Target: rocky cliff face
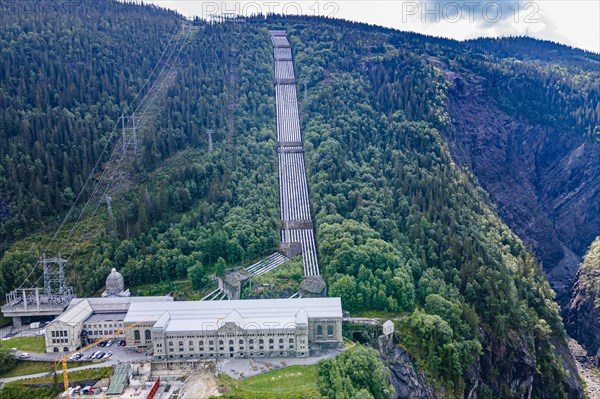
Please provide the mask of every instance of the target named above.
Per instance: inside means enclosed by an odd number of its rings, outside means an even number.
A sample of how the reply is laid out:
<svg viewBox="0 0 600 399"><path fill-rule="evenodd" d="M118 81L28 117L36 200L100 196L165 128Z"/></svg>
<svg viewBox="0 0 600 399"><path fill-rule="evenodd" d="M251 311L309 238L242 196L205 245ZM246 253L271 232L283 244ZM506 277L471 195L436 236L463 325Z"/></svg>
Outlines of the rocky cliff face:
<svg viewBox="0 0 600 399"><path fill-rule="evenodd" d="M471 169L496 206L501 217L535 252L543 264L549 280L557 295L557 301L564 307L568 302L580 259L589 243L600 233L600 185L592 183L600 181L600 144L586 139L580 134L560 131L552 128L529 123L525 114L522 118L516 118L502 111L485 91L482 77L467 71L452 71L445 69L446 77L450 85L448 111L453 122L445 133L455 160Z"/></svg>
<svg viewBox="0 0 600 399"><path fill-rule="evenodd" d="M585 347L593 363L600 366L600 236L592 244L577 274L577 280L573 288L573 292L571 300L567 309L565 323L569 332L581 345Z"/></svg>
<svg viewBox="0 0 600 399"><path fill-rule="evenodd" d="M484 339L484 352L479 361L473 364L467 372L466 378L467 386L464 399L476 399L481 396L483 392L493 397L514 398L528 398L535 397L537 392L544 391L541 385L549 383L539 378L539 369L540 365L526 339L515 334L509 342L502 343L492 339ZM378 340L378 347L380 356L389 367L391 382L399 399L440 399L445 396L443 391L435 391L422 372L417 369L410 355L399 345L395 337L391 340L381 335ZM554 355L562 359L563 368L568 371L568 377L562 384L561 389L567 394L570 399L584 399L584 392L578 377L577 368L566 344L561 341L556 340L552 343L554 347ZM511 364L510 369L498 369L501 364Z"/></svg>
<svg viewBox="0 0 600 399"><path fill-rule="evenodd" d="M422 372L417 370L411 357L402 347L398 345L395 339L389 339L384 336L380 336L378 340L378 347L380 356L390 368L390 381L394 388L397 398L408 399L441 399L444 393L436 393L432 386L426 380Z"/></svg>

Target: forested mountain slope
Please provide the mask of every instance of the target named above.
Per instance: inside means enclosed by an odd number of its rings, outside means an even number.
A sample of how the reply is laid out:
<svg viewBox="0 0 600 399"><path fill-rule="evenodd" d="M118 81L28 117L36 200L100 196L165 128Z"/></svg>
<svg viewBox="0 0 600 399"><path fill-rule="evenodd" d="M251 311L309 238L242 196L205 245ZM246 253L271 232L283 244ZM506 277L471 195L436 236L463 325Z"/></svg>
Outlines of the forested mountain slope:
<svg viewBox="0 0 600 399"><path fill-rule="evenodd" d="M111 222L104 209L88 221L94 228L76 249L69 268L69 278L81 295L97 292L111 266L119 269L136 293L165 293L193 279L195 289L209 288L202 277L222 264L237 265L272 252L277 247L279 231L272 47L266 30L281 27L288 31L299 82L307 81L306 99L300 105L312 206L315 214L320 260L330 294L342 296L344 309L356 314L371 311L395 314L398 337L434 388L450 397L463 397L476 392L479 398L512 397L555 398L582 398L581 386L565 343L565 333L553 294L534 256L498 217L476 178L455 163L457 141L453 139L461 104L454 97L461 80L487 82L496 70L493 56L476 46L334 20L270 17L212 25L198 23L177 59L177 76L166 93L155 130L144 135L136 163L136 182L113 200L114 218ZM107 37L97 33L94 23L63 34L72 40L93 35L110 60L111 43L121 41L133 52L138 39L153 47L129 63L139 69L121 86L125 89L140 84L174 31L179 15L142 6L106 4L98 6L137 11L136 17L121 21L108 8L103 26L123 27L147 14L157 14L149 25L157 40L135 32ZM94 125L99 139L89 138L74 127L65 148L91 152L109 125L132 100L119 94L116 82L97 95L106 102L94 107L100 119L76 111L99 101L90 93L88 102L65 104L75 123ZM21 283L49 238L43 233L11 245L0 260L1 294ZM561 96L564 91L549 88L551 103L526 102L533 112L562 104L568 109L556 116L556 126L573 125L584 142L596 145L583 127L597 122L597 114ZM23 206L20 218L12 219L18 202L11 200L9 218L2 224L7 238L17 234L31 212ZM63 154L22 156L14 171L31 171L25 164L57 165ZM14 48L32 21L16 22L10 41L4 41L2 55ZM511 116L511 101L502 102L502 91L488 103ZM68 22L60 19L56 26L32 27L32 35L60 31ZM55 105L36 111L49 127L61 125L52 119ZM10 144L15 131L4 128L12 118L3 113L1 139ZM85 12L76 5L61 14L63 18L82 18ZM40 59L42 70L60 70L57 59ZM46 83L53 90L63 89L64 79L55 74ZM82 51L93 66L98 48ZM207 129L213 129L214 151L208 151ZM89 83L74 86L83 94L95 91ZM84 173L95 159L92 154L76 173ZM46 213L63 214L73 197L62 206ZM68 187L66 182L53 184L59 196ZM5 183L11 199L20 191ZM590 80L582 76L584 87L572 95L584 93ZM109 67L99 65L88 74L103 72ZM16 178L20 185L31 184L27 177ZM542 101L541 88L532 98ZM299 99L305 98L300 84Z"/></svg>
<svg viewBox="0 0 600 399"><path fill-rule="evenodd" d="M447 76L423 52L438 54L455 52L454 43L434 42L404 34L334 22L303 20L284 22L294 49L299 81L308 79L308 102L301 105L310 177L323 269L331 295L342 295L344 306L353 312L373 309L408 312L402 323L402 342L432 377L443 382L446 390L460 396L474 388L483 397L517 397L531 389L534 397L581 395L570 357L566 352L558 308L551 302L552 294L535 261L514 234L499 221L467 175L455 166L441 131L449 125ZM565 384L565 367L570 369L569 383ZM553 345L564 353L563 364Z"/></svg>
<svg viewBox="0 0 600 399"><path fill-rule="evenodd" d="M6 242L51 222L52 216L61 215L70 207L98 159L107 160L107 153L101 151L108 140L110 150L117 135L113 131L117 117L123 112L128 114L149 88L146 83L169 41L182 22L175 13L151 7L142 7L109 0L73 2L69 1L2 1L0 6L0 146L0 251L5 249Z"/></svg>
<svg viewBox="0 0 600 399"><path fill-rule="evenodd" d="M598 55L546 42L516 37L512 39L474 41L469 44L482 53L468 62L455 62L449 60L439 64L449 80L448 111L452 122L445 132L456 160L472 169L481 184L488 192L504 221L528 244L532 246L541 261L562 306L567 304L580 259L591 242L600 232L600 126L598 118L600 111L600 59Z"/></svg>

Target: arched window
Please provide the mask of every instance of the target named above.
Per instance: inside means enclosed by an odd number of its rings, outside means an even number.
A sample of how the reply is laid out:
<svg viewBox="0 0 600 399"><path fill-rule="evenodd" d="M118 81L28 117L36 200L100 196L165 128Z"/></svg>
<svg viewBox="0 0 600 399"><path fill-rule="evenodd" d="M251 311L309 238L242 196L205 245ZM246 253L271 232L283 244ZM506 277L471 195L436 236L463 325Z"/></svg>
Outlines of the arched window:
<svg viewBox="0 0 600 399"><path fill-rule="evenodd" d="M63 350L65 352L69 352L69 348L68 347L64 347Z"/></svg>
<svg viewBox="0 0 600 399"><path fill-rule="evenodd" d="M140 331L138 330L134 330L134 338L137 342L138 341L141 339L140 336Z"/></svg>
<svg viewBox="0 0 600 399"><path fill-rule="evenodd" d="M233 345L234 343L234 341L233 340L229 340L229 345Z"/></svg>
<svg viewBox="0 0 600 399"><path fill-rule="evenodd" d="M169 341L168 344L169 346L173 346L173 341Z"/></svg>
<svg viewBox="0 0 600 399"><path fill-rule="evenodd" d="M293 344L294 343L294 339L292 338L290 338L289 341L290 344Z"/></svg>
<svg viewBox="0 0 600 399"><path fill-rule="evenodd" d="M239 345L243 345L244 343L243 339L239 339Z"/></svg>
<svg viewBox="0 0 600 399"><path fill-rule="evenodd" d="M279 341L280 344L283 344L284 341L283 338L280 338Z"/></svg>
<svg viewBox="0 0 600 399"><path fill-rule="evenodd" d="M200 346L203 346L204 344L203 340L200 340L199 343Z"/></svg>
<svg viewBox="0 0 600 399"><path fill-rule="evenodd" d="M223 340L219 340L219 345L223 345L224 343L224 341Z"/></svg>
<svg viewBox="0 0 600 399"><path fill-rule="evenodd" d="M252 339L250 339L249 342L249 344L252 344L250 345L254 344L254 340Z"/></svg>
<svg viewBox="0 0 600 399"><path fill-rule="evenodd" d="M269 339L269 344L273 344L273 342L274 342L272 338Z"/></svg>
<svg viewBox="0 0 600 399"><path fill-rule="evenodd" d="M145 339L146 341L150 341L151 339L151 331L148 329L146 329L145 332Z"/></svg>
<svg viewBox="0 0 600 399"><path fill-rule="evenodd" d="M59 352L59 348L58 347L54 347L54 352Z"/></svg>
<svg viewBox="0 0 600 399"><path fill-rule="evenodd" d="M259 339L259 344L264 344L264 340L263 339Z"/></svg>
<svg viewBox="0 0 600 399"><path fill-rule="evenodd" d="M210 346L213 346L214 345L214 341L212 340L210 340L209 343Z"/></svg>
<svg viewBox="0 0 600 399"><path fill-rule="evenodd" d="M179 341L178 345L179 343L179 346L183 346L184 344L184 342L183 341Z"/></svg>
<svg viewBox="0 0 600 399"><path fill-rule="evenodd" d="M327 325L327 333L328 337L333 337L334 329L333 325L329 324L331 325Z"/></svg>
<svg viewBox="0 0 600 399"><path fill-rule="evenodd" d="M317 336L322 336L323 334L323 327L320 325L318 325L317 328Z"/></svg>
<svg viewBox="0 0 600 399"><path fill-rule="evenodd" d="M194 343L191 339L188 343L189 346L193 346L194 344Z"/></svg>

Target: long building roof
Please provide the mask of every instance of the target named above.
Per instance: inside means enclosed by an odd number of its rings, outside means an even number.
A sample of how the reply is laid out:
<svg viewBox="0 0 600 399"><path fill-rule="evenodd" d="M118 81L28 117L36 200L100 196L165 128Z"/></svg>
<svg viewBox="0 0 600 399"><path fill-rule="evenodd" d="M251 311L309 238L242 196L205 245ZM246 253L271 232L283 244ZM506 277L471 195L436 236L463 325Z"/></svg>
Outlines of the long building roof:
<svg viewBox="0 0 600 399"><path fill-rule="evenodd" d="M75 298L71 301L67 310L56 318L55 321L65 323L69 325L76 325L87 320L97 313L109 313L113 314L120 313L126 313L132 303L158 303L168 301L173 301L173 298L169 296L154 296L152 297L116 297L94 298Z"/></svg>
<svg viewBox="0 0 600 399"><path fill-rule="evenodd" d="M148 302L132 303L125 318L124 323L147 322L152 322L155 328L160 328L168 332L185 331L205 331L216 330L227 323L233 323L244 329L261 329L268 328L273 329L294 328L298 325L306 325L309 318L342 318L341 298L302 298L300 299L267 299L216 301Z"/></svg>

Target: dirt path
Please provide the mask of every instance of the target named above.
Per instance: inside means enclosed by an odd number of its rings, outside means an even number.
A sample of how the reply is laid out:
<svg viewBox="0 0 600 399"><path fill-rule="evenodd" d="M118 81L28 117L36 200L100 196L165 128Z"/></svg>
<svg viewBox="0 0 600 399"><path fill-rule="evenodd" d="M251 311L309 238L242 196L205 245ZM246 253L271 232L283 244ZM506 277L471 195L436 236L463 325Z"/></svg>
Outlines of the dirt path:
<svg viewBox="0 0 600 399"><path fill-rule="evenodd" d="M204 399L216 394L218 385L216 376L211 371L195 371L186 378L184 385L180 391L179 398L182 399Z"/></svg>
<svg viewBox="0 0 600 399"><path fill-rule="evenodd" d="M575 359L579 373L583 378L586 385L586 389L589 399L600 399L600 370L599 370L591 365L587 358L587 351L579 345L575 340L569 338L569 348Z"/></svg>

